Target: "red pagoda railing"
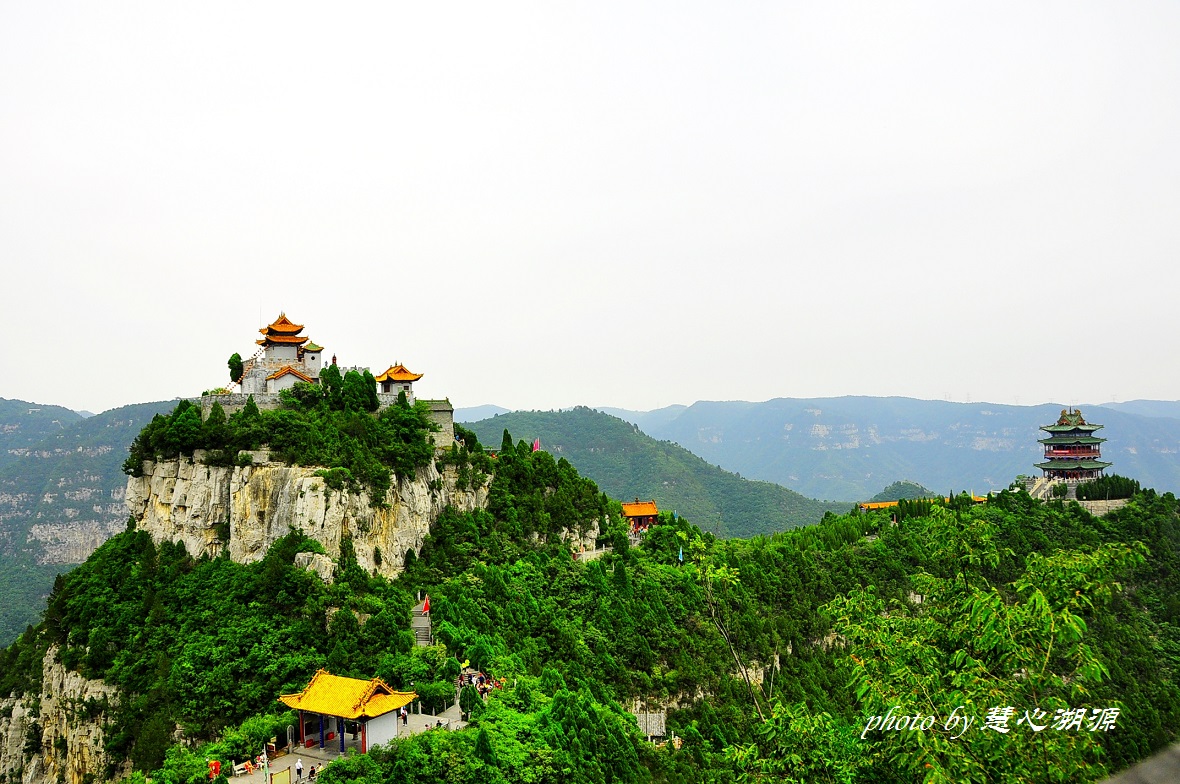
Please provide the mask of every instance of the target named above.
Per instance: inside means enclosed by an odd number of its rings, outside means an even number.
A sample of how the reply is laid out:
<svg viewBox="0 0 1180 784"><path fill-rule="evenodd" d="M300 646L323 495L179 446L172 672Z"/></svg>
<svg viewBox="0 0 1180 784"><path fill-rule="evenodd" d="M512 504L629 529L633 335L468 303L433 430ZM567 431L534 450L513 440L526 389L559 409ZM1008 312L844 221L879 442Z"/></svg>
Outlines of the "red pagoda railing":
<svg viewBox="0 0 1180 784"><path fill-rule="evenodd" d="M1060 457L1071 458L1100 458L1100 450L1091 449L1073 451L1069 450L1061 450L1045 449L1045 458L1052 458Z"/></svg>

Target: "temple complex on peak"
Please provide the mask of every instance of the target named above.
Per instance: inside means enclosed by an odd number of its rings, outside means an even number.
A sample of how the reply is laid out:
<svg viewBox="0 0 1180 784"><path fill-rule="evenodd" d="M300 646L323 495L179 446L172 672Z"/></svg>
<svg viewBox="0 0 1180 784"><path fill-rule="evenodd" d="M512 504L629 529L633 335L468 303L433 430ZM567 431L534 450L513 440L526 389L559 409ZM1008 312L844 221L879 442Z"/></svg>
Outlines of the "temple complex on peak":
<svg viewBox="0 0 1180 784"><path fill-rule="evenodd" d="M1059 418L1055 424L1042 426L1041 430L1049 434L1048 438L1040 439L1039 443L1043 445L1045 461L1034 465L1042 470L1044 478L1052 480L1081 481L1096 479L1103 475L1103 470L1113 464L1101 460L1101 445L1106 439L1094 436L1095 431L1102 429L1102 425L1087 423L1078 409L1063 409Z"/></svg>
<svg viewBox="0 0 1180 784"><path fill-rule="evenodd" d="M323 358L324 348L302 334L305 325L294 323L283 312L273 322L258 330L262 337L256 340L257 350L249 359L243 360L241 375L235 381L239 391L203 395L201 399L202 416L207 416L214 402L219 403L228 415L244 406L251 395L260 409L278 409L281 404L280 392L301 383L319 384L322 370L326 367ZM416 402L412 384L424 376L420 373L414 373L398 362L375 378L380 409L395 404L402 393L410 403ZM423 400L429 407L431 419L440 426L440 431L432 434L436 447L447 448L454 439L453 408L448 400ZM369 372L367 367L337 367L342 376L349 371ZM333 354L329 364L336 365L337 361Z"/></svg>

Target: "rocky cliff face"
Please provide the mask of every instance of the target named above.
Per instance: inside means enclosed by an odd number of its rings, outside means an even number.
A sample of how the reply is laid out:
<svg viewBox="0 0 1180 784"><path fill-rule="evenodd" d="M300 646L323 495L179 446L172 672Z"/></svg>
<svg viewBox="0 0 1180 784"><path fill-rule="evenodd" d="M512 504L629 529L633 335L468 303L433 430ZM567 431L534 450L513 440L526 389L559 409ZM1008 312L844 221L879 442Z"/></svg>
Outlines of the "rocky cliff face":
<svg viewBox="0 0 1180 784"><path fill-rule="evenodd" d="M117 702L117 690L100 680L87 680L77 673L68 671L57 660L57 648L51 648L44 659L42 688L40 694L0 700L0 780L25 784L79 784L100 779L109 762L104 747L103 725L109 707ZM39 752L26 756L25 747L34 748L39 744Z"/></svg>
<svg viewBox="0 0 1180 784"><path fill-rule="evenodd" d="M487 505L487 485L459 490L455 468L448 467L440 472L433 464L419 471L415 477L396 479L382 506L374 507L366 493L330 489L314 469L265 462L265 455L255 455L264 461L251 466L227 468L207 466L186 458L145 464L145 475L128 479L126 501L138 527L160 540L183 542L191 555L227 553L237 562L259 561L273 543L294 528L319 541L333 560L339 557L342 537L351 535L358 563L365 569L393 577L402 568L407 550L419 551L432 523L448 505L467 512ZM44 660L41 693L0 699L0 784L80 784L101 780L111 762L104 750L103 724L110 705L117 703L117 688L66 670L57 660L57 649L51 649ZM333 564L325 556L307 553L306 566L329 580ZM39 750L26 756L25 748Z"/></svg>
<svg viewBox="0 0 1180 784"><path fill-rule="evenodd" d="M382 507L374 507L365 491L333 490L312 468L265 462L245 467L211 467L185 458L145 464L144 476L128 479L126 502L138 528L149 532L156 541L170 540L184 543L189 553L217 555L227 550L233 560L244 563L260 560L274 542L294 528L319 541L334 560L339 557L342 537L351 535L359 564L365 569L391 577L401 570L407 550L419 551L431 525L447 505L464 512L487 506L487 486L463 490L456 488L457 472L450 466L441 472L432 464L420 470L414 478L396 478Z"/></svg>

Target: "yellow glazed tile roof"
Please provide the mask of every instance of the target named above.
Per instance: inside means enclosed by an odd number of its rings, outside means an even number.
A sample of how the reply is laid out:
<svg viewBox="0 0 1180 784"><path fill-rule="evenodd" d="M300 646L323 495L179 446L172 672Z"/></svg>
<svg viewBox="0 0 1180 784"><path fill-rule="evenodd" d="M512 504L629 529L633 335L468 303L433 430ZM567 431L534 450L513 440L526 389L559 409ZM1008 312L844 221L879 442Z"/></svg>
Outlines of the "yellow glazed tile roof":
<svg viewBox="0 0 1180 784"><path fill-rule="evenodd" d="M623 513L625 517L637 517L658 515L658 510L654 501L622 502Z"/></svg>
<svg viewBox="0 0 1180 784"><path fill-rule="evenodd" d="M421 378L423 374L418 374L410 372L404 365L399 364L392 366L379 376L375 377L376 382L381 383L387 381L415 381Z"/></svg>
<svg viewBox="0 0 1180 784"><path fill-rule="evenodd" d="M280 696L279 700L290 708L349 719L373 718L386 714L412 702L418 695L413 692L399 692L392 689L380 679L363 680L333 675L320 668L306 687L301 693Z"/></svg>

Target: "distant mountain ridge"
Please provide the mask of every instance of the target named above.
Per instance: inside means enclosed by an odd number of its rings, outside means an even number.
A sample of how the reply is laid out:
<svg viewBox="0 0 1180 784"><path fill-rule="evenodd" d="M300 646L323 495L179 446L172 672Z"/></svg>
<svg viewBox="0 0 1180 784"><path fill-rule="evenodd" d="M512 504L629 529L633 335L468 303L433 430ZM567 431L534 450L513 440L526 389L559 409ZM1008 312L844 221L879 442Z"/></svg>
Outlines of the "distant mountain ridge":
<svg viewBox="0 0 1180 784"><path fill-rule="evenodd" d="M478 405L480 406L455 408L454 413L454 421L462 423L474 422L492 417L500 414L509 413L511 410L494 404Z"/></svg>
<svg viewBox="0 0 1180 784"><path fill-rule="evenodd" d="M1033 466L1042 452L1040 426L1056 421L1064 405L1021 406L920 400L909 398L841 397L801 399L783 398L762 402L700 402L674 411L618 412L653 437L673 441L710 462L748 477L772 481L814 497L868 498L891 482L912 480L941 494L956 491L986 492L1007 487L1016 476L1037 474ZM1105 425L1097 434L1109 440L1103 447L1104 458L1114 461L1111 471L1138 479L1145 486L1180 493L1180 417L1180 403L1137 401L1126 404L1081 407L1086 420Z"/></svg>
<svg viewBox="0 0 1180 784"><path fill-rule="evenodd" d="M508 413L467 425L486 446L499 447L506 428L515 440L540 440L541 446L558 458L565 457L581 474L594 480L604 492L617 499L655 499L661 509L678 512L700 527L724 536L750 536L818 522L826 511L846 513L853 501L817 501L772 483L751 481L709 464L675 444L659 442L623 420L591 409L581 407L566 411Z"/></svg>

